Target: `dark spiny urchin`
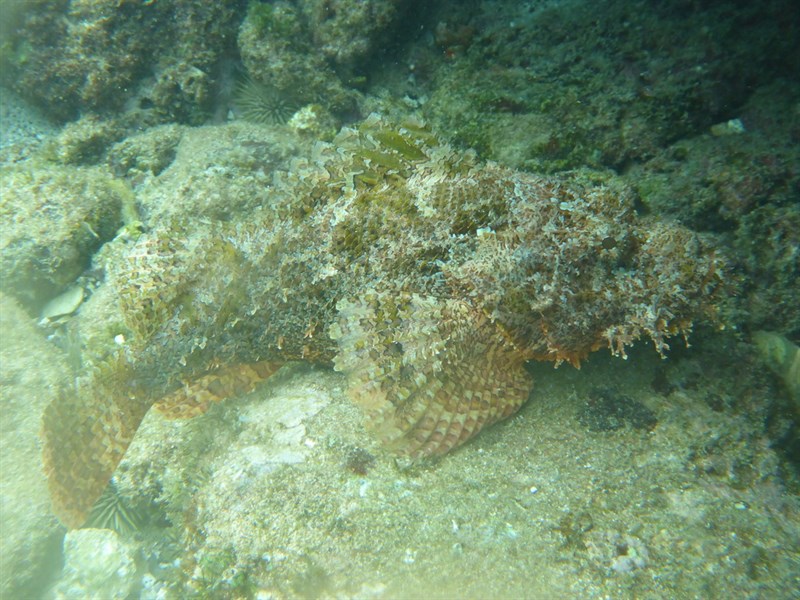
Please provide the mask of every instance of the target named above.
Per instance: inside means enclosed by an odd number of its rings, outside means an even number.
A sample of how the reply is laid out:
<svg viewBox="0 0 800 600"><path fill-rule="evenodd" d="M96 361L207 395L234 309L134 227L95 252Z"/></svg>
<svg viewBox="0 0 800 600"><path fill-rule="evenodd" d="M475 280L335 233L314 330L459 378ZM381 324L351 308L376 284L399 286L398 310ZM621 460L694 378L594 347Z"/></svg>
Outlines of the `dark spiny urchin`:
<svg viewBox="0 0 800 600"><path fill-rule="evenodd" d="M142 529L145 520L144 515L136 508L132 507L120 493L112 480L102 495L95 504L84 526L93 528L110 529L121 535L131 535Z"/></svg>
<svg viewBox="0 0 800 600"><path fill-rule="evenodd" d="M234 99L234 106L239 117L247 121L262 124L284 124L292 115L297 107L278 89L254 80L248 76L236 84Z"/></svg>

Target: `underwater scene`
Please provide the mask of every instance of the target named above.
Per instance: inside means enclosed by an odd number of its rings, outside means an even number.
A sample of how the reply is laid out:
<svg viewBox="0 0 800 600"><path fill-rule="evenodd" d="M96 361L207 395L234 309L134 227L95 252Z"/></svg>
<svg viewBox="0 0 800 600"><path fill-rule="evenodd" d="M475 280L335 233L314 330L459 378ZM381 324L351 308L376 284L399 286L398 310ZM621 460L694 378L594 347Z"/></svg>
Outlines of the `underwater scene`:
<svg viewBox="0 0 800 600"><path fill-rule="evenodd" d="M241 0L0 0L0 599L332 599L800 599L800 5L794 0Z"/></svg>

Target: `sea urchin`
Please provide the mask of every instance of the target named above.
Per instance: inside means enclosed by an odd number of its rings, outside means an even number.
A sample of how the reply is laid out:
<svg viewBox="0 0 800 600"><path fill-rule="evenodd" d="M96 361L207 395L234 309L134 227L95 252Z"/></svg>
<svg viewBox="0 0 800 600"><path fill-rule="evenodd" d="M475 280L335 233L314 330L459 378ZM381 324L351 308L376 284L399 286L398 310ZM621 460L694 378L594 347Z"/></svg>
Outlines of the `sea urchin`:
<svg viewBox="0 0 800 600"><path fill-rule="evenodd" d="M247 75L236 85L234 97L234 106L239 116L247 121L262 124L281 124L286 122L295 111L295 107L279 89L254 80Z"/></svg>
<svg viewBox="0 0 800 600"><path fill-rule="evenodd" d="M84 527L92 527L113 530L122 535L130 535L141 529L145 520L143 514L137 509L131 506L128 502L119 492L115 484L111 481L102 495L95 504Z"/></svg>

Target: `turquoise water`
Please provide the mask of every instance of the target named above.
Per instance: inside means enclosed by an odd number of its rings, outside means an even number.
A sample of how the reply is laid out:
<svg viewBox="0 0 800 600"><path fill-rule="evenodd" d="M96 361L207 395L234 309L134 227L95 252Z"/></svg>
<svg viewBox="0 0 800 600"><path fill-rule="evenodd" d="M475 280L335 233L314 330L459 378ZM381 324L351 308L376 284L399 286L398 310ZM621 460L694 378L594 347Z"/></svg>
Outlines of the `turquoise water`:
<svg viewBox="0 0 800 600"><path fill-rule="evenodd" d="M798 486L800 200L800 88L797 83L800 14L792 2L420 2L416 0L187 2L0 3L0 475L0 598L794 598L800 589Z"/></svg>

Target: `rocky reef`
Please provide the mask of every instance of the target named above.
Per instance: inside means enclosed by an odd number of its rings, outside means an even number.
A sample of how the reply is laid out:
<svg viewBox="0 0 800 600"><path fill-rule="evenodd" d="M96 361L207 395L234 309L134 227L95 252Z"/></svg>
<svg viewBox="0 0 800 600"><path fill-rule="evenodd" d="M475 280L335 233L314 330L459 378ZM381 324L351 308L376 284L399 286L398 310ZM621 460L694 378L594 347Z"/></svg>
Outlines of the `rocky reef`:
<svg viewBox="0 0 800 600"><path fill-rule="evenodd" d="M738 2L734 10L731 5L613 1L599 5L582 2L483 3L464 11L442 10L437 47L449 57L449 67L425 69L431 58L423 54L411 60L417 65L416 87L403 84L411 94L430 97L422 110L436 129L454 132L453 139L503 163L543 172L589 165L623 170L630 164L647 160L666 144L733 117L730 107L739 105L752 88L771 80L792 62L797 69L796 36L768 33L779 15L786 14L790 29L798 25L796 10L780 2L756 5ZM786 57L789 64L775 58Z"/></svg>
<svg viewBox="0 0 800 600"><path fill-rule="evenodd" d="M210 5L187 0L165 4L154 2L117 2L102 0L75 3L59 2L10 2L2 8L9 20L0 43L3 82L43 108L51 118L60 122L72 121L87 110L105 115L134 110L146 112L148 121L200 124L212 116L224 120L236 77L246 71L255 80L276 89L282 98L299 106L315 101L340 114L354 113L377 43L396 29L410 2L406 0L332 1L297 2L282 0L275 2L241 1Z"/></svg>
<svg viewBox="0 0 800 600"><path fill-rule="evenodd" d="M309 2L282 1L265 3L251 2L238 34L238 45L244 66L253 79L274 89L279 98L302 105L318 101L337 114L355 113L359 98L358 90L363 90L368 79L367 65L376 58L373 54L385 51L385 46L378 43L398 27L398 19L411 3L407 0L316 0Z"/></svg>
<svg viewBox="0 0 800 600"><path fill-rule="evenodd" d="M0 397L2 425L0 597L99 595L130 598L663 597L792 597L798 585L798 343L800 339L800 87L796 81L800 18L792 0L745 2L563 1L245 0L223 3L135 0L0 0Z"/></svg>
<svg viewBox="0 0 800 600"><path fill-rule="evenodd" d="M148 408L157 401L164 412L185 415L203 411L211 401L247 390L274 371L274 365L299 359L333 366L347 375L349 396L367 412L369 425L388 446L412 459L443 453L472 437L485 426L514 413L527 398L532 384L523 364L532 359L578 364L591 352L605 346L624 357L626 344L647 335L661 354L667 350L667 337L690 332L693 319L710 315L724 276L718 254L688 229L637 218L628 191L586 177L543 178L477 160L473 154L453 151L418 123L389 124L374 114L357 128L345 128L332 144L319 143L308 158L295 160L288 171L277 173L265 204L242 219L184 222L170 219L130 242L108 272L111 299L118 304L121 347L104 356L88 356L85 375L45 412L45 464L57 513L69 526L79 526L108 481Z"/></svg>
<svg viewBox="0 0 800 600"><path fill-rule="evenodd" d="M154 110L160 120L191 122L205 119L212 110L224 57L234 36L239 2L209 5L188 1L166 4L154 2L119 2L101 0L96 2L25 2L16 12L17 25L2 42L3 81L44 108L52 118L62 122L73 120L85 110L108 114L133 106Z"/></svg>

